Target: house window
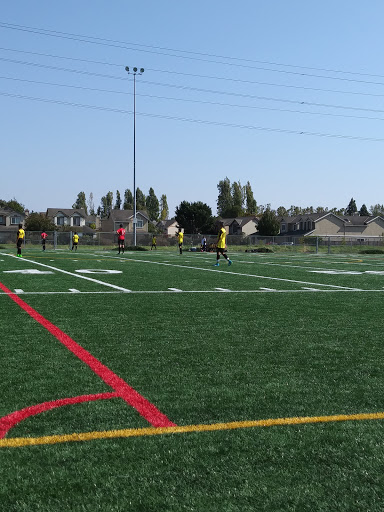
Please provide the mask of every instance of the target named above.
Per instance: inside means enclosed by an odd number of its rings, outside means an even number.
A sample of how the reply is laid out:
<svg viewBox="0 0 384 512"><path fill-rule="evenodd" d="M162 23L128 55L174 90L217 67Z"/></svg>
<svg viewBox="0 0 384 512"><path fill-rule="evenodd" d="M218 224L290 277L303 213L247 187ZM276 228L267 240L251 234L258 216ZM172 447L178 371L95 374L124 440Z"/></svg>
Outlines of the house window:
<svg viewBox="0 0 384 512"><path fill-rule="evenodd" d="M74 218L73 216L73 226L80 226L80 218L79 216L75 216Z"/></svg>
<svg viewBox="0 0 384 512"><path fill-rule="evenodd" d="M286 230L286 224L281 224L281 232L285 232Z"/></svg>
<svg viewBox="0 0 384 512"><path fill-rule="evenodd" d="M58 217L57 218L56 224L59 226L63 226L64 224L64 217L62 216Z"/></svg>
<svg viewBox="0 0 384 512"><path fill-rule="evenodd" d="M12 225L16 225L21 223L21 218L18 216L12 216L11 219L11 223Z"/></svg>
<svg viewBox="0 0 384 512"><path fill-rule="evenodd" d="M136 227L139 228L143 228L144 223L143 220L139 219L137 219Z"/></svg>
<svg viewBox="0 0 384 512"><path fill-rule="evenodd" d="M6 223L5 217L4 215L0 215L0 225L5 225Z"/></svg>

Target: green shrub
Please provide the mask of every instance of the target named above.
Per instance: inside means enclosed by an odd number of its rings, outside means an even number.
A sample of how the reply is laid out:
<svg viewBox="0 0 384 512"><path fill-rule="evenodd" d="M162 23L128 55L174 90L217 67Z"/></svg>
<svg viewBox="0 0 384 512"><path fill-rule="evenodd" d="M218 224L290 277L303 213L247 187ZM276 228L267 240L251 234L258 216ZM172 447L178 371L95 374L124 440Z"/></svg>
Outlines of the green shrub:
<svg viewBox="0 0 384 512"><path fill-rule="evenodd" d="M260 247L250 250L245 250L245 252L258 253L272 253L274 252L271 248L267 247Z"/></svg>
<svg viewBox="0 0 384 512"><path fill-rule="evenodd" d="M150 249L140 246L127 246L126 248L125 246L125 250L130 251L147 251Z"/></svg>
<svg viewBox="0 0 384 512"><path fill-rule="evenodd" d="M382 249L365 249L358 252L361 254L384 254L384 250Z"/></svg>

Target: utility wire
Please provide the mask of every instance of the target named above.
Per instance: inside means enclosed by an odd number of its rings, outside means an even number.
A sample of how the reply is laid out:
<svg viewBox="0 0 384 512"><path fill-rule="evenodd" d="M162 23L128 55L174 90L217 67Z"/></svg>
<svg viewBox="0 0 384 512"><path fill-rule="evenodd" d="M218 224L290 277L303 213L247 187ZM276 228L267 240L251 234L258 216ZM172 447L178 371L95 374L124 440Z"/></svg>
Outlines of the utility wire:
<svg viewBox="0 0 384 512"><path fill-rule="evenodd" d="M182 76L226 81L238 83L261 85L308 90L343 94L368 96L379 97L383 97L384 94L380 94L332 89L294 85L290 84L279 84L275 83L241 79L221 76L197 74L166 70L151 68L146 68L148 71L171 74ZM8 51L46 57L54 58L100 65L112 66L122 68L122 63L115 63L70 57L29 51L15 49L0 47L0 50L4 51ZM382 75L374 75L378 77Z"/></svg>
<svg viewBox="0 0 384 512"><path fill-rule="evenodd" d="M319 107L371 112L382 112L382 110L357 107L320 103L276 98L247 94L237 93L192 87L188 86L179 85L155 82L141 79L141 83L190 91L232 96L237 97L270 101ZM95 76L110 79L126 81L131 79L124 77L119 77L104 74L58 67L54 66L35 63L4 58L0 58L0 61L4 61L19 64L60 71L69 72L90 76Z"/></svg>
<svg viewBox="0 0 384 512"><path fill-rule="evenodd" d="M202 124L226 127L237 128L252 130L302 135L353 140L376 142L384 142L384 138L378 138L326 133L291 130L278 128L263 127L251 125L243 125L205 120L186 118L140 112L136 112L136 115L147 117L171 120ZM133 114L133 111L130 111L121 109L82 104L42 98L0 92L0 95L3 96L32 101L36 101L62 105L80 108L84 108L103 111L126 114Z"/></svg>
<svg viewBox="0 0 384 512"><path fill-rule="evenodd" d="M187 98L179 98L155 95L150 94L136 93L136 96L157 99L191 103L228 107L252 109L283 112L311 115L317 115L335 117L349 118L384 121L384 118L380 117L375 117L351 115L329 113L327 112L314 112L290 109L285 109L252 105L245 105L199 100L195 100ZM120 91L72 85L25 79L12 77L0 76L0 80L9 80L41 85L44 85L82 90L115 94L130 95L132 97L133 93L125 91ZM384 113L382 109L380 112Z"/></svg>
<svg viewBox="0 0 384 512"><path fill-rule="evenodd" d="M115 40L85 35L62 32L48 29L20 25L3 22L0 22L0 27L8 29L23 31L54 37L68 38L78 40L77 38L84 42L94 43L107 46L122 45L134 46L137 50L139 47L154 50L159 50L171 52L183 53L189 55L209 57L232 61L236 61L271 65L318 71L323 71L329 73L334 73L347 74L361 76L384 78L384 75L325 68L289 64L271 61L241 58L201 52L177 49L152 45L147 45L130 42L126 42ZM220 61L219 64L227 64ZM183 57L176 55L169 55L172 56Z"/></svg>

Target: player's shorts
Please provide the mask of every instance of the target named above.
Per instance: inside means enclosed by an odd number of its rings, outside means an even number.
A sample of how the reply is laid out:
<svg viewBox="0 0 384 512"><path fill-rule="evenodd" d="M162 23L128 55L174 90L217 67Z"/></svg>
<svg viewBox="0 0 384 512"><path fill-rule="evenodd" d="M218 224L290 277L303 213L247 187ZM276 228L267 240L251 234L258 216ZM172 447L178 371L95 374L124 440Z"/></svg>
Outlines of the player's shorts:
<svg viewBox="0 0 384 512"><path fill-rule="evenodd" d="M118 243L123 245L125 243L125 239L118 239Z"/></svg>
<svg viewBox="0 0 384 512"><path fill-rule="evenodd" d="M41 243L43 244L41 245L45 245L46 241L46 239L42 239Z"/></svg>
<svg viewBox="0 0 384 512"><path fill-rule="evenodd" d="M74 246L78 246L78 242L73 242L73 246L76 247Z"/></svg>
<svg viewBox="0 0 384 512"><path fill-rule="evenodd" d="M217 253L219 253L224 254L225 250L225 248L218 248L217 246Z"/></svg>
<svg viewBox="0 0 384 512"><path fill-rule="evenodd" d="M24 239L19 238L17 241L17 247L20 248L22 246L23 240Z"/></svg>

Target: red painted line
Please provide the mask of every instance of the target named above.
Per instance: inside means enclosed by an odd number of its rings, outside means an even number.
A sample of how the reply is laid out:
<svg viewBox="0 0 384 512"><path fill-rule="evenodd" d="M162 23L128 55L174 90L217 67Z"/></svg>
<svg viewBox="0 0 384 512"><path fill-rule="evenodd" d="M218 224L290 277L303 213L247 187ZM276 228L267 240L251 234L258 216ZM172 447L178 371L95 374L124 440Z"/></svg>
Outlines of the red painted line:
<svg viewBox="0 0 384 512"><path fill-rule="evenodd" d="M118 397L117 393L113 392L103 393L87 395L83 395L75 397L54 400L27 407L9 414L1 418L0 419L0 439L4 438L10 429L20 422L31 416L33 416L52 409L68 405L104 399L108 399Z"/></svg>
<svg viewBox="0 0 384 512"><path fill-rule="evenodd" d="M40 314L0 282L0 288L17 304L46 329L83 362L89 366L106 384L116 391L117 395L133 407L150 423L155 427L163 427L174 426L176 425L172 422L151 403L92 355L65 333Z"/></svg>

